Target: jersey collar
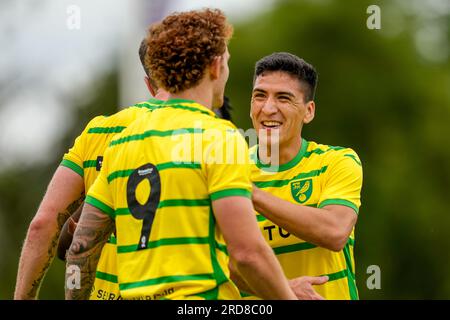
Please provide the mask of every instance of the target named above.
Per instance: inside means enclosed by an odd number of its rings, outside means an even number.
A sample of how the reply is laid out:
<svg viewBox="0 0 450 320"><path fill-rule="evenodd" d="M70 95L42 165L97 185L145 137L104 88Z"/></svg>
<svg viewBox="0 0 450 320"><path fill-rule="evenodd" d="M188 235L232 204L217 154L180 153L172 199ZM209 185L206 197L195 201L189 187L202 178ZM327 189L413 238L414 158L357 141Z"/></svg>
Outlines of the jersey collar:
<svg viewBox="0 0 450 320"><path fill-rule="evenodd" d="M149 103L159 105L159 104L163 104L164 102L164 101L154 98L150 98L146 101Z"/></svg>
<svg viewBox="0 0 450 320"><path fill-rule="evenodd" d="M174 98L172 98L162 103L162 105L168 106L172 105L176 105L182 107L183 107L188 110L202 112L200 113L207 114L216 118L217 118L217 116L213 111L202 105L198 103L193 100Z"/></svg>
<svg viewBox="0 0 450 320"><path fill-rule="evenodd" d="M254 160L256 160L256 165L257 167L266 171L275 172L279 172L286 171L292 168L298 164L303 158L304 157L308 147L308 141L302 138L301 148L300 149L296 156L288 162L286 163L273 168L270 164L265 164L260 161L259 156L259 145L256 149L254 156Z"/></svg>

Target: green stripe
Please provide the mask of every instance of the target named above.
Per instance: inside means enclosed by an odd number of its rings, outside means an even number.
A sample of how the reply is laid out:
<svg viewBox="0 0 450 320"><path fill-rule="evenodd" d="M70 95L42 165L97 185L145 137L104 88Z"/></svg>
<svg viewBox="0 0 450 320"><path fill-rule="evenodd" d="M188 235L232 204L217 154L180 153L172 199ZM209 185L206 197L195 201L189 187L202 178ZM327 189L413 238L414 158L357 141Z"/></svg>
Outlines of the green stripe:
<svg viewBox="0 0 450 320"><path fill-rule="evenodd" d="M206 237L182 237L178 238L168 238L160 239L156 241L149 241L146 249L151 249L163 246L176 245L200 244L208 244L210 240ZM135 245L117 246L117 253L128 253L138 251L139 244L133 244Z"/></svg>
<svg viewBox="0 0 450 320"><path fill-rule="evenodd" d="M146 108L152 111L160 108L160 105L154 104L152 104L148 102L142 102L144 103L139 103L135 105L135 107L142 108Z"/></svg>
<svg viewBox="0 0 450 320"><path fill-rule="evenodd" d="M240 196L248 198L252 199L251 198L251 192L245 189L235 188L231 188L233 189L228 189L215 192L209 195L212 201L227 197L234 196Z"/></svg>
<svg viewBox="0 0 450 320"><path fill-rule="evenodd" d="M252 296L252 294L247 293L243 291L240 291L240 294L242 298L244 298Z"/></svg>
<svg viewBox="0 0 450 320"><path fill-rule="evenodd" d="M113 235L111 235L108 241L108 243L115 245L117 244L117 238Z"/></svg>
<svg viewBox="0 0 450 320"><path fill-rule="evenodd" d="M330 151L336 151L345 149L349 148L331 146L327 146L328 148L324 150L320 148L316 148L309 151L305 151L310 143L304 139L302 139L302 145L297 155L291 160L288 163L277 166L272 167L272 164L264 164L259 161L258 154L258 148L256 148L254 153L251 156L254 160L257 167L266 170L264 171L280 172L288 170L292 168L300 162L304 158L309 158L312 154L316 154L320 155L326 153ZM358 160L352 155L344 155L352 157L358 164Z"/></svg>
<svg viewBox="0 0 450 320"><path fill-rule="evenodd" d="M318 176L323 173L327 170L328 166L323 166L322 168L317 170L313 170L309 172L303 173L301 173L294 177L290 179L280 180L259 181L255 181L253 182L258 188L277 187L282 187L288 184L292 181L298 179L308 178Z"/></svg>
<svg viewBox="0 0 450 320"><path fill-rule="evenodd" d="M119 133L123 131L126 127L124 126L118 126L114 127L94 127L89 129L87 133L90 134L102 134Z"/></svg>
<svg viewBox="0 0 450 320"><path fill-rule="evenodd" d="M229 254L227 248L227 246L223 244L221 244L216 241L216 243L215 244L217 249L223 252L228 256Z"/></svg>
<svg viewBox="0 0 450 320"><path fill-rule="evenodd" d="M352 246L354 246L354 244L355 240L351 238L348 239L348 244Z"/></svg>
<svg viewBox="0 0 450 320"><path fill-rule="evenodd" d="M222 269L218 261L216 252L215 247L216 249L216 242L215 238L216 232L216 222L214 214L211 206L210 205L209 216L209 231L208 237L209 241L210 257L215 281L216 279L216 287L229 280Z"/></svg>
<svg viewBox="0 0 450 320"><path fill-rule="evenodd" d="M355 274L354 274L351 262L351 257L349 249L349 244L347 241L347 243L343 249L343 251L347 267L347 269L349 272L349 274L353 276L354 279Z"/></svg>
<svg viewBox="0 0 450 320"><path fill-rule="evenodd" d="M178 105L166 105L166 107L185 110L193 112L198 112L207 115L212 116L216 118L218 118L216 115L211 112L205 111L207 110L202 110L198 108L190 106Z"/></svg>
<svg viewBox="0 0 450 320"><path fill-rule="evenodd" d="M113 283L118 283L118 277L115 275L110 274L98 271L96 271L96 278L99 279Z"/></svg>
<svg viewBox="0 0 450 320"><path fill-rule="evenodd" d="M65 159L64 158L60 164L60 165L68 168L72 170L76 173L80 175L82 177L84 177L84 172L82 168L77 164L72 161Z"/></svg>
<svg viewBox="0 0 450 320"><path fill-rule="evenodd" d="M305 158L309 157L313 154L317 154L320 155L326 153L330 151L337 151L345 149L349 149L348 148L342 147L336 146L338 147L333 146L329 146L327 147L329 148L324 150L320 148L316 148L306 152L304 156Z"/></svg>
<svg viewBox="0 0 450 320"><path fill-rule="evenodd" d="M348 157L352 159L360 166L362 166L361 162L352 154L345 154L344 156Z"/></svg>
<svg viewBox="0 0 450 320"><path fill-rule="evenodd" d="M128 177L136 170L134 169L129 169L127 170L121 170L112 172L107 178L108 183L110 183L115 179L117 178Z"/></svg>
<svg viewBox="0 0 450 320"><path fill-rule="evenodd" d="M136 104L135 107L148 109L149 111L153 111L160 108L159 106L147 104L142 103L140 104Z"/></svg>
<svg viewBox="0 0 450 320"><path fill-rule="evenodd" d="M331 205L341 205L346 206L351 208L358 214L359 211L357 206L351 202L347 200L343 199L328 199L323 201L319 204L318 208L323 208L324 206Z"/></svg>
<svg viewBox="0 0 450 320"><path fill-rule="evenodd" d="M302 138L301 147L295 157L286 163L281 165L277 166L270 164L265 164L261 163L258 157L256 157L256 163L257 167L264 170L264 171L275 172L279 172L286 171L292 168L298 164L303 158L308 147L308 141ZM259 153L258 148L256 151L257 155Z"/></svg>
<svg viewBox="0 0 450 320"><path fill-rule="evenodd" d="M184 134L190 134L203 133L205 129L199 128L182 128L180 129L163 131L155 130L148 130L141 134L137 134L123 137L112 141L109 146L113 146L121 144L139 140L143 140L149 137L165 137Z"/></svg>
<svg viewBox="0 0 450 320"><path fill-rule="evenodd" d="M145 103L153 105L160 105L164 103L165 103L165 101L154 98L149 98L148 100L138 104L138 105L141 104Z"/></svg>
<svg viewBox="0 0 450 320"><path fill-rule="evenodd" d="M347 270L343 270L341 271L329 274L325 274L321 276L328 276L329 279L328 282L334 281L345 278L347 275Z"/></svg>
<svg viewBox="0 0 450 320"><path fill-rule="evenodd" d="M93 197L88 195L89 196L86 196L85 202L93 206L107 214L111 217L114 218L114 209L111 208L102 202L98 200Z"/></svg>
<svg viewBox="0 0 450 320"><path fill-rule="evenodd" d="M277 255L281 254L294 252L312 249L318 247L312 243L304 242L302 243L301 243L290 245L277 247L273 248L274 253Z"/></svg>
<svg viewBox="0 0 450 320"><path fill-rule="evenodd" d="M201 169L201 164L199 163L193 162L195 163L182 163L170 162L168 162L166 163L157 164L156 166L159 171L161 171L167 169Z"/></svg>
<svg viewBox="0 0 450 320"><path fill-rule="evenodd" d="M258 222L261 222L267 220L267 218L265 216L258 214L256 216Z"/></svg>
<svg viewBox="0 0 450 320"><path fill-rule="evenodd" d="M151 110L162 109L170 108L175 109L179 109L193 112L197 112L210 116L214 116L212 117L218 118L216 115L205 110L200 110L202 109L190 106L187 106L179 104L163 104L165 105L153 106L155 105L150 105ZM138 104L138 106L146 105L148 103L140 103L142 104Z"/></svg>
<svg viewBox="0 0 450 320"><path fill-rule="evenodd" d="M338 151L341 150L347 149L346 147L334 146L329 146L330 149Z"/></svg>
<svg viewBox="0 0 450 320"><path fill-rule="evenodd" d="M83 162L83 168L88 168L95 167L96 169L97 165L97 160L88 160Z"/></svg>
<svg viewBox="0 0 450 320"><path fill-rule="evenodd" d="M185 206L190 206L188 207L195 206L209 206L210 204L210 200L208 199L166 199L168 200L164 200L159 203L158 208L168 207Z"/></svg>
<svg viewBox="0 0 450 320"><path fill-rule="evenodd" d="M164 200L159 203L158 208L171 207L185 206L189 207L196 206L209 206L210 204L210 200L208 199L167 199L169 200ZM131 213L128 208L119 208L115 210L115 215L130 215Z"/></svg>
<svg viewBox="0 0 450 320"><path fill-rule="evenodd" d="M119 208L115 210L115 214L116 218L117 216L126 215L131 215L131 213L128 208Z"/></svg>
<svg viewBox="0 0 450 320"><path fill-rule="evenodd" d="M190 281L197 280L195 281L208 280L214 280L213 274L193 274L195 275L175 276L165 276L157 278L151 279L135 282L127 283L123 283L119 284L119 290L127 290L142 287L167 283L186 281Z"/></svg>
<svg viewBox="0 0 450 320"><path fill-rule="evenodd" d="M205 299L206 300L217 300L218 298L219 291L219 287L217 285L216 287L208 291L193 295L195 297L200 297Z"/></svg>
<svg viewBox="0 0 450 320"><path fill-rule="evenodd" d="M315 153L316 154L320 155L324 153L326 153L334 149L329 148L325 150L319 149L321 148L317 148L306 152L304 156L306 158L310 157L311 155Z"/></svg>
<svg viewBox="0 0 450 320"><path fill-rule="evenodd" d="M350 253L349 243L347 243L343 250L344 252L345 259L347 268L347 276L349 291L350 299L353 300L357 300L359 299L355 278L355 274L354 274L351 262L352 260Z"/></svg>
<svg viewBox="0 0 450 320"><path fill-rule="evenodd" d="M159 171L165 170L168 169L201 169L201 164L196 162L192 163L183 163L171 162L167 162L165 163L157 164L156 166ZM115 171L110 174L107 179L109 184L110 183L115 179L118 178L122 178L130 176L133 173L134 169L126 169L128 170L123 170Z"/></svg>

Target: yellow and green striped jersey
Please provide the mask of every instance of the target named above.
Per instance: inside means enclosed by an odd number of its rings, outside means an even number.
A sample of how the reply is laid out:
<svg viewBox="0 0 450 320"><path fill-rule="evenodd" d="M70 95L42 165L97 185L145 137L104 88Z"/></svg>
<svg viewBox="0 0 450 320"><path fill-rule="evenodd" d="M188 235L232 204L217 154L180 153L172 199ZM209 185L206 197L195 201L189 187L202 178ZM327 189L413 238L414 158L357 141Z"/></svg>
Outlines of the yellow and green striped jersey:
<svg viewBox="0 0 450 320"><path fill-rule="evenodd" d="M256 145L249 151L253 160L252 171L252 181L258 187L282 199L297 204L319 208L329 205L342 205L352 208L358 214L360 203L360 194L362 186L362 168L361 163L357 155L352 149L319 144L302 139L301 147L298 154L288 163L281 165L275 170L259 162ZM354 240L354 229L347 244L341 252L334 252L307 242L292 235L258 213L257 220L264 237L273 249L286 275L290 279L306 275L310 276L329 275L329 280L326 284L314 287L325 299L358 299L358 294L355 282L355 266L353 254Z"/></svg>
<svg viewBox="0 0 450 320"><path fill-rule="evenodd" d="M110 116L99 116L92 119L83 131L80 136L77 137L73 146L64 156L61 165L70 168L81 176L84 180L85 190L86 194L99 174L102 163L105 150L114 136L122 131L139 117L160 105L161 101L156 99L151 99L146 102L140 103L125 109ZM90 299L99 300L119 299L119 290L117 282L116 261L116 249L114 236L112 236L109 242L104 247L98 264L95 283L91 293Z"/></svg>
<svg viewBox="0 0 450 320"><path fill-rule="evenodd" d="M239 299L239 292L229 278L228 255L221 230L216 224L211 205L211 201L230 196L251 197L250 169L246 142L231 122L217 118L212 111L194 101L178 99L172 99L162 104L160 108L144 116L135 122L112 141L106 153L101 173L87 195L86 202L98 208L115 219L118 257L118 279L121 296L125 299ZM238 156L248 161L237 161Z"/></svg>
<svg viewBox="0 0 450 320"><path fill-rule="evenodd" d="M63 157L61 165L69 168L84 178L85 190L89 190L99 173L104 153L111 140L116 134L121 132L134 121L142 115L157 107L162 101L155 99L151 99L146 102L139 103L133 106L124 109L110 116L98 116L92 119L87 125L81 134L76 139L73 146Z"/></svg>

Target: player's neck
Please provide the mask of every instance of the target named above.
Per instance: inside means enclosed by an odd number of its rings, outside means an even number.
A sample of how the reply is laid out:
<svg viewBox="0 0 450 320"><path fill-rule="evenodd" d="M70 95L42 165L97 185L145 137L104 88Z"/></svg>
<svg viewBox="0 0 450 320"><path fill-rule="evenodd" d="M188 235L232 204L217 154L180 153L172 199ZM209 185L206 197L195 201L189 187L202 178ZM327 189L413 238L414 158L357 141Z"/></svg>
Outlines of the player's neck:
<svg viewBox="0 0 450 320"><path fill-rule="evenodd" d="M285 164L294 159L300 151L302 143L302 139L301 138L299 139L293 139L295 140L289 142L285 145L280 145L280 152L279 150L280 156L280 164Z"/></svg>
<svg viewBox="0 0 450 320"><path fill-rule="evenodd" d="M212 109L213 95L213 91L209 82L201 81L200 84L192 88L176 93L172 93L169 95L169 99L179 99L192 100L208 108L208 109Z"/></svg>
<svg viewBox="0 0 450 320"><path fill-rule="evenodd" d="M156 99L164 101L168 100L169 96L169 93L166 91L159 89L156 93L154 97Z"/></svg>

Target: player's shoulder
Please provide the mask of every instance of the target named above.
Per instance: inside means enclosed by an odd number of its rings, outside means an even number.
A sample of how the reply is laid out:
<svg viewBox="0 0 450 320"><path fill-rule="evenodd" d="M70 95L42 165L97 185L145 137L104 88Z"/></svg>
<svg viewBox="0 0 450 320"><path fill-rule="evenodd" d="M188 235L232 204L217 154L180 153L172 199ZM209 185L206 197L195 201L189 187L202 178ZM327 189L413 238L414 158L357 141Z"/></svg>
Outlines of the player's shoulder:
<svg viewBox="0 0 450 320"><path fill-rule="evenodd" d="M100 116L93 119L90 124L90 128L95 127L101 128L105 128L103 131L107 130L112 131L115 133L119 133L138 119L144 115L149 113L159 106L158 105L162 102L156 99L149 99L149 100L137 103L133 105L126 107L119 111L111 115L107 116Z"/></svg>
<svg viewBox="0 0 450 320"><path fill-rule="evenodd" d="M151 122L150 117L152 117L152 112L146 112L141 114L132 121L130 121L128 125L121 131L114 136L109 145L109 147L112 147L120 145L124 145L124 141L125 142L141 140L140 136L145 136L146 132L151 129Z"/></svg>
<svg viewBox="0 0 450 320"><path fill-rule="evenodd" d="M351 159L359 165L361 165L361 161L357 153L354 149L350 147L330 145L328 144L321 144L314 141L308 141L308 144L306 152L308 156L314 155L321 159L323 163L329 164L329 165L341 160Z"/></svg>
<svg viewBox="0 0 450 320"><path fill-rule="evenodd" d="M108 116L103 115L99 115L94 117L93 117L88 123L85 128L86 133L88 130L89 132L89 129L98 127L102 126L105 120Z"/></svg>
<svg viewBox="0 0 450 320"><path fill-rule="evenodd" d="M104 126L122 126L126 127L143 115L147 113L151 110L143 105L139 104L134 104L136 105L129 106L107 117L104 117L103 122Z"/></svg>
<svg viewBox="0 0 450 320"><path fill-rule="evenodd" d="M237 128L231 121L223 119L216 117L209 117L209 127L214 128L221 130L233 132L238 132L238 130Z"/></svg>
<svg viewBox="0 0 450 320"><path fill-rule="evenodd" d="M224 138L224 140L229 141L233 141L233 143L238 143L242 148L245 143L245 147L248 151L248 146L243 134L243 132L234 125L231 121L219 118L214 119L215 125L211 128L220 130L220 136Z"/></svg>

